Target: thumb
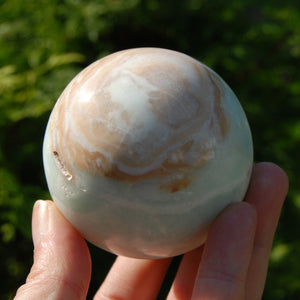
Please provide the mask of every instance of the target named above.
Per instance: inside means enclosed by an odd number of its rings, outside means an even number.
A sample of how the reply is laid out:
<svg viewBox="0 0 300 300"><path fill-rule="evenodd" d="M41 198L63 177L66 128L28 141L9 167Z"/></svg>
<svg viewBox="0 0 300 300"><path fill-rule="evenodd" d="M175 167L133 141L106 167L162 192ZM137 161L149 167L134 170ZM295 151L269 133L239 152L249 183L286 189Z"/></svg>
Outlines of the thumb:
<svg viewBox="0 0 300 300"><path fill-rule="evenodd" d="M43 201L39 200L34 205L32 221L32 231L34 247L34 263L28 276L25 284L18 289L15 300L21 300L28 299L32 300L43 299L51 300L66 299L85 299L87 294L91 273L91 261L89 251L87 245L84 240L80 235L70 224L57 209L55 205L52 201Z"/></svg>

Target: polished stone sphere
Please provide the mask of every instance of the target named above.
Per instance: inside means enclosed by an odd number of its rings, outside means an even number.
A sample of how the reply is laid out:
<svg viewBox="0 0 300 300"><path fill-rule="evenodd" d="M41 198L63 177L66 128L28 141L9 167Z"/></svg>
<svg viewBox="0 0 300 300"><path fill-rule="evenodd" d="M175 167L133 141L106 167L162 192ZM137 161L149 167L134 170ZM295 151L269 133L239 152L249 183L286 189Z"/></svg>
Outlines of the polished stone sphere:
<svg viewBox="0 0 300 300"><path fill-rule="evenodd" d="M187 55L170 50L155 48L137 48L114 53L95 62L78 74L68 85L58 100L50 116L45 135L43 151L44 166L50 193L59 210L88 241L115 254L139 258L160 258L178 255L198 247L204 242L209 225L222 210L231 203L242 201L248 186L252 168L253 154L251 134L245 114L237 98L225 82L211 69Z"/></svg>

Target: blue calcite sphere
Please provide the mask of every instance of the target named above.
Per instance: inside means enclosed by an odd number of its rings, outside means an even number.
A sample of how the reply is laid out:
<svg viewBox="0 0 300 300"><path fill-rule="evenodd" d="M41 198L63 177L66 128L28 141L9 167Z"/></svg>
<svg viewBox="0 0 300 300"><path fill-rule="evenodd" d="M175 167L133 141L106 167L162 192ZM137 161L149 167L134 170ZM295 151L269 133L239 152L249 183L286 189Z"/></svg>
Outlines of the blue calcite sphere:
<svg viewBox="0 0 300 300"><path fill-rule="evenodd" d="M253 158L252 140L248 122L237 98L228 86L215 72L196 60L184 54L169 50L156 48L138 48L115 53L93 63L76 76L65 89L53 109L46 131L43 150L44 167L51 196L61 212L85 238L94 244L115 254L138 258L159 258L179 255L201 245L205 240L207 228L217 215L230 203L242 201L248 186L252 168Z"/></svg>

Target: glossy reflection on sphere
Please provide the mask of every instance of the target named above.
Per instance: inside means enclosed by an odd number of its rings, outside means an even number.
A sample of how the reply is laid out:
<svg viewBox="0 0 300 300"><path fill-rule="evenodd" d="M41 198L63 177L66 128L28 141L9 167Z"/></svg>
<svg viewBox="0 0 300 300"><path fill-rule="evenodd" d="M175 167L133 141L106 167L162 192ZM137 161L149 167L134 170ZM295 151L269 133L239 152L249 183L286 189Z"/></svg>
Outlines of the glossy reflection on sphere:
<svg viewBox="0 0 300 300"><path fill-rule="evenodd" d="M222 79L212 70L189 56L174 51L155 48L142 48L117 52L93 63L76 76L66 88L56 103L49 120L45 136L43 152L45 172L50 192L59 209L87 240L102 248L117 254L140 258L158 258L178 255L199 246L204 242L207 228L211 222L228 204L242 200L249 182L252 166L252 144L250 130L244 113L235 95Z"/></svg>

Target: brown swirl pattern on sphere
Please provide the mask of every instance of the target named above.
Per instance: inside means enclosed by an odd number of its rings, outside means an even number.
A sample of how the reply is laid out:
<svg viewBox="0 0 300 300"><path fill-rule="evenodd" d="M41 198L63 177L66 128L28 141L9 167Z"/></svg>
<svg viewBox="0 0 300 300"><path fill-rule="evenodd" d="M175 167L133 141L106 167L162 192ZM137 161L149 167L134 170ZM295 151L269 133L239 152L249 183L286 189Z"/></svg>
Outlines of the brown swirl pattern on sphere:
<svg viewBox="0 0 300 300"><path fill-rule="evenodd" d="M193 171L213 158L216 145L225 137L228 124L222 104L223 86L218 77L206 67L188 56L167 50L147 48L124 51L108 56L92 64L75 77L62 94L53 111L50 121L52 152L61 170L69 180L76 180L73 173L74 165L97 176L104 176L132 183L148 179L160 178L163 182L159 188L174 192L187 187L193 179Z"/></svg>

